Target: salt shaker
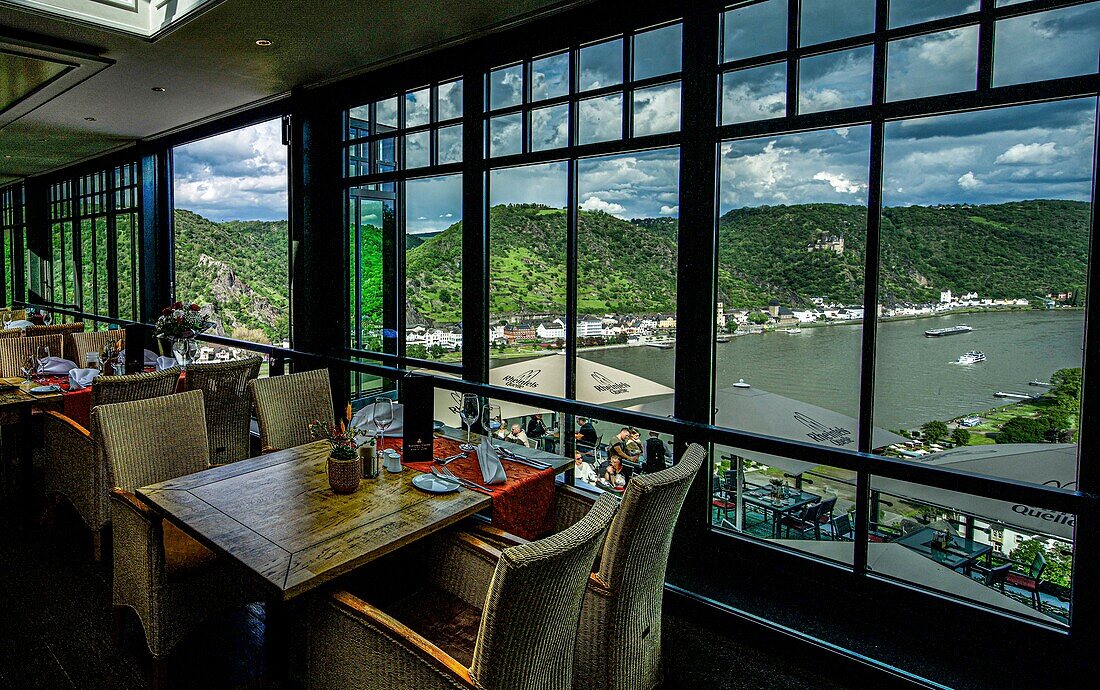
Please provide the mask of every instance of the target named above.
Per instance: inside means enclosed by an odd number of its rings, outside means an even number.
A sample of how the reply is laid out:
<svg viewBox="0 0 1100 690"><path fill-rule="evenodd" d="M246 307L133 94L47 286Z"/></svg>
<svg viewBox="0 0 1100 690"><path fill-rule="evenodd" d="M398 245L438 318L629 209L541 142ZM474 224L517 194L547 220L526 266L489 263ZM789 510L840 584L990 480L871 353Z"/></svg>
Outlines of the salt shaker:
<svg viewBox="0 0 1100 690"><path fill-rule="evenodd" d="M373 440L358 446L357 452L362 466L362 476L369 479L377 477L379 473L379 459L374 447Z"/></svg>

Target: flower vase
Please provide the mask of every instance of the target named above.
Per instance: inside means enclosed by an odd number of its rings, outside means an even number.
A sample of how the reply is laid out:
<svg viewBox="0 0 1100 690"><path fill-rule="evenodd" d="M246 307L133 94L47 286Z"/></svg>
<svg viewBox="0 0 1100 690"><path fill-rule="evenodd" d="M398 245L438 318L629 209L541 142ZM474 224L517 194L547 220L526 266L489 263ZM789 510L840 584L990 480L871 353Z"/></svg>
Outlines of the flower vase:
<svg viewBox="0 0 1100 690"><path fill-rule="evenodd" d="M330 455L327 461L327 473L330 486L334 493L341 494L349 494L355 492L359 485L362 473L362 463L358 456L350 459L336 458Z"/></svg>
<svg viewBox="0 0 1100 690"><path fill-rule="evenodd" d="M181 368L185 369L198 358L198 347L197 340L193 338L184 338L171 340L172 352L177 363Z"/></svg>

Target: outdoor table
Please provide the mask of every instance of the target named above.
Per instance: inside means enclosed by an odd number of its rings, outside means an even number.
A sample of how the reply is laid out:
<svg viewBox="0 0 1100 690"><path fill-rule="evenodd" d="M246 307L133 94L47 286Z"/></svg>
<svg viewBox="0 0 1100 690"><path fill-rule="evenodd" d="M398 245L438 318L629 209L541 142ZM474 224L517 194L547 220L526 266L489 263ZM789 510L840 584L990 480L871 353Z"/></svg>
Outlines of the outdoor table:
<svg viewBox="0 0 1100 690"><path fill-rule="evenodd" d="M953 570L962 569L966 570L981 557L985 556L987 565L991 562L992 547L957 535L951 535L951 544L946 550L933 546L933 541L937 531L930 527L926 527L897 539L892 542L906 547Z"/></svg>
<svg viewBox="0 0 1100 690"><path fill-rule="evenodd" d="M796 489L787 488L787 494L785 498L776 502L771 496L771 487L760 487L743 492L742 499L744 503L763 508L766 515L769 511L772 516L772 538L778 537L779 524L783 516L789 515L805 506L820 500L821 496Z"/></svg>
<svg viewBox="0 0 1100 690"><path fill-rule="evenodd" d="M137 493L143 501L209 548L237 561L251 571L274 600L289 600L314 589L335 578L491 506L491 497L468 489L446 494L430 494L411 485L416 472L382 473L377 478L363 480L355 493L338 496L329 487L326 468L329 449L327 442L315 442L140 488Z"/></svg>

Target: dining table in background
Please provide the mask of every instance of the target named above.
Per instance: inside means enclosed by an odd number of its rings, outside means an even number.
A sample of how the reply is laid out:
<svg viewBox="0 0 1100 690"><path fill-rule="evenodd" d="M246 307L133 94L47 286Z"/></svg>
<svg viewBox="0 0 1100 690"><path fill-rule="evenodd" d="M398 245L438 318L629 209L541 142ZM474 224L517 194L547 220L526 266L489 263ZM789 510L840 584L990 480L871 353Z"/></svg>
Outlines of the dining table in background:
<svg viewBox="0 0 1100 690"><path fill-rule="evenodd" d="M772 517L772 538L779 536L779 525L783 517L792 514L806 506L818 501L822 498L815 494L789 487L785 488L785 497L779 501L774 500L771 495L772 490L770 486L762 486L746 490L742 496L743 503L761 508L766 516L769 512Z"/></svg>
<svg viewBox="0 0 1100 690"><path fill-rule="evenodd" d="M988 544L983 544L959 535L949 534L951 544L944 549L933 544L938 531L931 527L925 527L893 540L893 544L899 544L924 556L950 569L967 571L981 557L985 556L987 566L991 564L992 546Z"/></svg>

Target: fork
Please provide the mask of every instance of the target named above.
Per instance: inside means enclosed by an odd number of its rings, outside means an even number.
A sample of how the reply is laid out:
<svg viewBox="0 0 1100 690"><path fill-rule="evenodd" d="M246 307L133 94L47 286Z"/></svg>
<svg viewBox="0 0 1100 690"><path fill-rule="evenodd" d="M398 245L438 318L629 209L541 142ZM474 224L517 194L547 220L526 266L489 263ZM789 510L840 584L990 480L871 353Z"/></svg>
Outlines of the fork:
<svg viewBox="0 0 1100 690"><path fill-rule="evenodd" d="M482 490L492 492L493 489L483 484L470 480L458 477L445 466L438 469L448 477L460 482L468 483L474 487Z"/></svg>

